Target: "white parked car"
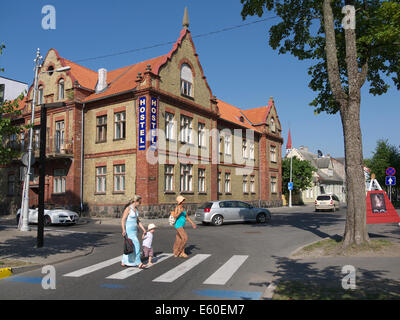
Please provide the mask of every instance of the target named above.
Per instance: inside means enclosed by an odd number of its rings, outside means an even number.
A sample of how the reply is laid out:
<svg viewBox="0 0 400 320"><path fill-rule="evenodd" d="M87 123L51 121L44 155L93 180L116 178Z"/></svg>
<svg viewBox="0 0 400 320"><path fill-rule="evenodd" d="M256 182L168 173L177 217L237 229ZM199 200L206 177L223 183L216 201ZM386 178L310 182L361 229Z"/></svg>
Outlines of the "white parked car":
<svg viewBox="0 0 400 320"><path fill-rule="evenodd" d="M317 212L320 210L331 210L334 212L340 209L340 201L338 197L334 194L326 194L322 195L319 195L315 201L315 211Z"/></svg>
<svg viewBox="0 0 400 320"><path fill-rule="evenodd" d="M44 224L47 226L53 224L76 224L79 219L79 215L75 212L59 207L55 207L51 209L49 207L44 209ZM29 223L38 224L38 208L33 209L29 209ZM21 209L18 209L16 219L18 225L21 214Z"/></svg>

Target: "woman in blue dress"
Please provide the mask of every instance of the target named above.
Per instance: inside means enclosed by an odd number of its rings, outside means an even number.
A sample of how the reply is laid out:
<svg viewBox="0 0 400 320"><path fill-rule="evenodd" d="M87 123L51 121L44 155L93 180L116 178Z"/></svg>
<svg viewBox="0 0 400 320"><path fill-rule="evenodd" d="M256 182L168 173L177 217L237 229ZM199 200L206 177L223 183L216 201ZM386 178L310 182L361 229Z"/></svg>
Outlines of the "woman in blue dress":
<svg viewBox="0 0 400 320"><path fill-rule="evenodd" d="M133 200L130 200L129 204L124 211L123 216L121 222L122 230L122 234L125 238L125 235L132 240L135 248L134 252L128 255L122 255L121 265L125 267L134 267L145 268L146 266L141 262L140 255L140 244L138 240L137 235L138 225L142 230L144 234L146 231L139 219L139 212L137 208L141 202L141 197L136 195Z"/></svg>

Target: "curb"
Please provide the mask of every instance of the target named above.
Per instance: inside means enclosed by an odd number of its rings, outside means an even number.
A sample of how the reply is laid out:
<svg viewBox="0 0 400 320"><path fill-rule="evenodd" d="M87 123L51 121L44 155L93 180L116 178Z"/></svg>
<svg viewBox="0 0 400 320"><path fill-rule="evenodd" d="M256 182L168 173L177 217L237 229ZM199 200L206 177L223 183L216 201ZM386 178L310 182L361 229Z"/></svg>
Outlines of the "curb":
<svg viewBox="0 0 400 320"><path fill-rule="evenodd" d="M312 245L318 242L323 241L332 237L326 237L321 239L320 239L304 245L296 249L288 255L288 258L291 259L295 259L297 258L293 256L293 255L300 251L304 248L308 246ZM300 259L302 258L298 258L296 259Z"/></svg>

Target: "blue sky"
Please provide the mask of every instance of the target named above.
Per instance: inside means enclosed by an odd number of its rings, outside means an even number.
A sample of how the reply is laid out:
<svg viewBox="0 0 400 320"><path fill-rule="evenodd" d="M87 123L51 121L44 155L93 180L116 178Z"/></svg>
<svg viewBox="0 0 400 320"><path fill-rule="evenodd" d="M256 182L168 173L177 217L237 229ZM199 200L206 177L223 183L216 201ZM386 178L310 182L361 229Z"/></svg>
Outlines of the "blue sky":
<svg viewBox="0 0 400 320"><path fill-rule="evenodd" d="M176 0L130 1L126 0L100 1L87 0L83 1L30 1L14 0L2 3L2 16L0 21L1 39L6 46L0 59L0 66L5 68L4 76L32 84L35 49L40 47L43 57L51 47L56 48L61 56L73 61L144 47L176 40L182 27L183 7L188 6L191 35L198 35L245 23L259 20L258 16L242 21L240 0L197 1L193 0ZM280 55L268 46L268 31L270 26L280 20L272 20L205 37L194 38L195 45L208 82L214 94L224 101L245 109L266 105L270 96L274 97L282 127L282 135L286 143L290 125L294 147L307 146L315 153L318 149L337 157L344 156L343 134L339 115L315 114L309 104L316 94L307 87L310 80L307 71L310 61L302 62L289 55ZM369 95L367 84L363 89L361 112L364 157L371 157L378 139L388 139L389 143L398 146L400 142L400 132L396 125L400 116L400 92L393 88L385 95L376 97ZM164 46L113 57L80 62L85 66L94 70L102 67L111 70L165 54L171 49L172 45ZM42 8L46 5L53 5L56 10L56 30L42 30Z"/></svg>

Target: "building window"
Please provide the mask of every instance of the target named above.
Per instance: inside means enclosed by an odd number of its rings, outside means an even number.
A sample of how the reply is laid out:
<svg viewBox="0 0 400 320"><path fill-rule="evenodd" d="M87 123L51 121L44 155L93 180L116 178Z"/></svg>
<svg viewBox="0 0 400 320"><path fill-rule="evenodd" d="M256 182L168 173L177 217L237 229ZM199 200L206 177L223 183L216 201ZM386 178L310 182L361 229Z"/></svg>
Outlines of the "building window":
<svg viewBox="0 0 400 320"><path fill-rule="evenodd" d="M198 146L200 147L204 147L206 146L205 141L205 124L201 123L199 123L198 126Z"/></svg>
<svg viewBox="0 0 400 320"><path fill-rule="evenodd" d="M59 100L63 100L64 98L64 79L60 79L58 83L58 98Z"/></svg>
<svg viewBox="0 0 400 320"><path fill-rule="evenodd" d="M250 177L250 191L251 193L255 193L255 176L253 175L251 176Z"/></svg>
<svg viewBox="0 0 400 320"><path fill-rule="evenodd" d="M222 154L222 135L220 130L218 133L218 153Z"/></svg>
<svg viewBox="0 0 400 320"><path fill-rule="evenodd" d="M99 142L106 142L107 138L107 115L103 115L105 116L101 116L97 117L97 126L96 141Z"/></svg>
<svg viewBox="0 0 400 320"><path fill-rule="evenodd" d="M42 104L43 102L43 86L41 86L39 87L38 96L38 104Z"/></svg>
<svg viewBox="0 0 400 320"><path fill-rule="evenodd" d="M174 140L174 115L166 112L165 115L165 125L166 135L166 139L170 140Z"/></svg>
<svg viewBox="0 0 400 320"><path fill-rule="evenodd" d="M192 71L188 64L183 64L181 68L181 94L186 96L193 97L193 78Z"/></svg>
<svg viewBox="0 0 400 320"><path fill-rule="evenodd" d="M121 192L125 191L125 172L126 174L125 168L125 164L121 164L123 165L114 165L114 191L117 192Z"/></svg>
<svg viewBox="0 0 400 320"><path fill-rule="evenodd" d="M125 139L126 137L126 111L122 112L115 113L114 117L115 119L115 139Z"/></svg>
<svg viewBox="0 0 400 320"><path fill-rule="evenodd" d="M221 172L218 172L217 183L217 189L218 193L221 193L222 188L221 187Z"/></svg>
<svg viewBox="0 0 400 320"><path fill-rule="evenodd" d="M65 169L58 169L54 170L54 181L53 192L56 193L65 193L66 187L66 179L67 173Z"/></svg>
<svg viewBox="0 0 400 320"><path fill-rule="evenodd" d="M247 157L247 140L245 139L243 139L242 146L242 155L243 159L246 159Z"/></svg>
<svg viewBox="0 0 400 320"><path fill-rule="evenodd" d="M247 175L243 175L243 193L248 193L247 185L247 181L248 177Z"/></svg>
<svg viewBox="0 0 400 320"><path fill-rule="evenodd" d="M204 169L198 169L198 191L204 193L206 192L206 183L205 174L206 170Z"/></svg>
<svg viewBox="0 0 400 320"><path fill-rule="evenodd" d="M9 176L8 174L8 186L7 191L8 189L8 195L15 195L15 176L14 174L10 174Z"/></svg>
<svg viewBox="0 0 400 320"><path fill-rule="evenodd" d="M271 177L271 193L277 193L277 178L275 177Z"/></svg>
<svg viewBox="0 0 400 320"><path fill-rule="evenodd" d="M254 141L251 141L249 144L249 157L252 161L253 160L255 159L254 150Z"/></svg>
<svg viewBox="0 0 400 320"><path fill-rule="evenodd" d="M17 136L14 132L14 134L11 134L9 140L9 145L11 149L15 150L17 146Z"/></svg>
<svg viewBox="0 0 400 320"><path fill-rule="evenodd" d="M192 192L192 169L193 165L183 165L182 163L181 167L180 184L180 191L183 192Z"/></svg>
<svg viewBox="0 0 400 320"><path fill-rule="evenodd" d="M1 105L4 101L5 88L5 84L0 84L0 103Z"/></svg>
<svg viewBox="0 0 400 320"><path fill-rule="evenodd" d="M65 125L64 121L57 121L56 124L56 128L55 135L56 133L55 140L55 144L56 152L60 153L61 149L64 149L64 134Z"/></svg>
<svg viewBox="0 0 400 320"><path fill-rule="evenodd" d="M276 148L275 146L271 146L270 149L270 156L271 162L276 162Z"/></svg>
<svg viewBox="0 0 400 320"><path fill-rule="evenodd" d="M174 188L174 184L173 180L174 174L174 166L172 165L165 165L165 186L164 190L167 192L173 192Z"/></svg>
<svg viewBox="0 0 400 320"><path fill-rule="evenodd" d="M226 155L230 155L232 154L231 141L231 136L230 134L226 134L224 137L224 140L225 150L224 150Z"/></svg>
<svg viewBox="0 0 400 320"><path fill-rule="evenodd" d="M273 132L277 131L276 130L274 118L271 118L270 123L272 133Z"/></svg>
<svg viewBox="0 0 400 320"><path fill-rule="evenodd" d="M106 193L106 166L102 166L104 167L97 167L96 170L96 193Z"/></svg>
<svg viewBox="0 0 400 320"><path fill-rule="evenodd" d="M225 173L225 193L230 193L231 191L231 177L230 179L231 174L229 173Z"/></svg>
<svg viewBox="0 0 400 320"><path fill-rule="evenodd" d="M187 117L185 116L181 116L181 142L191 144L192 142L192 118Z"/></svg>
<svg viewBox="0 0 400 320"><path fill-rule="evenodd" d="M33 148L37 150L40 148L40 128L37 128L37 127L33 129Z"/></svg>

